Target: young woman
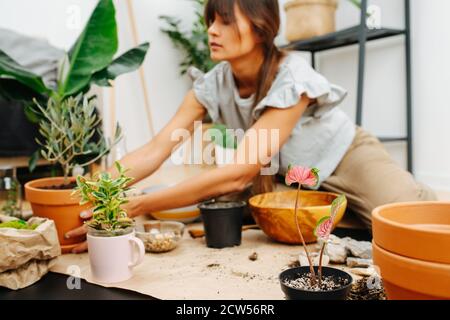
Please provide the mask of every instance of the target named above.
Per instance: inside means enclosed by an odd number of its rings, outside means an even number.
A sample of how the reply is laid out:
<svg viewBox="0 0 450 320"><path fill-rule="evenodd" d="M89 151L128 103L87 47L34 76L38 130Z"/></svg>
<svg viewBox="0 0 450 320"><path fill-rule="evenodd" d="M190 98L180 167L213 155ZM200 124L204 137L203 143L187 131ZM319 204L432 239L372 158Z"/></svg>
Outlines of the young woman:
<svg viewBox="0 0 450 320"><path fill-rule="evenodd" d="M202 120L207 112L214 122L224 123L228 128L241 129L258 133L264 130L278 130L279 135L274 148L268 148L273 141L259 141L255 144L241 143L237 150L237 158L250 159L255 152L258 159L263 159L262 155L278 158L280 166L278 174L284 175L290 163L320 168L320 186L326 190L346 194L349 201L349 208L356 212L369 228L371 211L375 206L393 202L415 200L435 200L435 195L431 190L417 183L411 175L396 165L377 139L355 125L337 106L346 97L346 92L341 88L330 83L321 75L314 71L304 59L296 53L283 53L273 44L280 25L278 0L208 0L205 10L212 59L221 62L212 70L195 81L193 89L188 92L178 111L165 128L151 142L120 160L123 166L130 169L129 175L134 177L136 182L154 173L170 155L174 148L181 141L172 141L171 135L174 130L184 128L193 131L194 122ZM272 177L260 176L260 170L266 163L260 160L256 163L240 163L218 168L165 190L133 198L125 209L131 217L153 212L191 205L209 198L245 190L253 182L262 189ZM83 227L68 233L67 237L78 236L86 232ZM86 250L86 243L73 250L79 252ZM90 218L91 212L82 212L82 218Z"/></svg>

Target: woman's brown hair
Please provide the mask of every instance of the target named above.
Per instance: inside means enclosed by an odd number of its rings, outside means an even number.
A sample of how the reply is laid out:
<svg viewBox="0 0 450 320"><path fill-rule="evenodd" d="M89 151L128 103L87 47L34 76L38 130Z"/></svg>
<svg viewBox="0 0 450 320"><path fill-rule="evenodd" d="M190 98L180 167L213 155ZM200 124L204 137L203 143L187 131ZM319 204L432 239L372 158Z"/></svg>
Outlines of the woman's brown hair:
<svg viewBox="0 0 450 320"><path fill-rule="evenodd" d="M208 0L205 9L205 22L209 26L214 22L216 14L220 16L226 23L235 23L236 19L234 11L234 7L236 3L244 15L249 19L254 31L262 42L264 58L259 74L253 107L256 107L261 100L265 97L270 89L278 71L279 65L284 53L277 48L274 41L279 31L280 25L280 17L278 0ZM253 182L253 193L256 194L272 191L274 184L274 176L268 176L258 175Z"/></svg>

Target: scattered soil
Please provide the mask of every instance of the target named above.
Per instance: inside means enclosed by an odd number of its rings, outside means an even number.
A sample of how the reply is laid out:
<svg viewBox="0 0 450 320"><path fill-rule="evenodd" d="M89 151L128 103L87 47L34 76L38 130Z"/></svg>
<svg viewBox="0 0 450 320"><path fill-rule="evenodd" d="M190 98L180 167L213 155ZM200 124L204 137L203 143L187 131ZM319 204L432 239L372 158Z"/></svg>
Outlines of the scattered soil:
<svg viewBox="0 0 450 320"><path fill-rule="evenodd" d="M254 261L256 261L258 258L258 254L255 252L249 256L249 260Z"/></svg>
<svg viewBox="0 0 450 320"><path fill-rule="evenodd" d="M380 282L380 286L370 289L367 286L367 282L368 278L364 277L355 282L352 287L351 291L349 295L348 300L387 300L386 296L381 279Z"/></svg>
<svg viewBox="0 0 450 320"><path fill-rule="evenodd" d="M76 182L70 182L72 183L61 185L55 185L39 187L39 189L44 190L71 190L78 186L77 185Z"/></svg>
<svg viewBox="0 0 450 320"><path fill-rule="evenodd" d="M288 265L289 268L296 268L301 266L299 261L297 260L290 262Z"/></svg>
<svg viewBox="0 0 450 320"><path fill-rule="evenodd" d="M301 277L293 280L283 281L286 285L292 288L310 291L330 291L338 289L348 284L348 280L347 279L332 277L334 276L323 276L320 287L317 281L314 285L311 282L311 274L307 273L302 275Z"/></svg>

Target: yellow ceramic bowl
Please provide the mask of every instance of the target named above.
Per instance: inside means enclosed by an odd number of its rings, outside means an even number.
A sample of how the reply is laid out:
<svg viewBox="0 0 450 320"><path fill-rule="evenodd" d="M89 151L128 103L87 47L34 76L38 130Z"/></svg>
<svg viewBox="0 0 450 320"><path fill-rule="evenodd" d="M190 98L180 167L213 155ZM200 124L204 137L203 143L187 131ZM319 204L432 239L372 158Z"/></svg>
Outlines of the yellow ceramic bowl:
<svg viewBox="0 0 450 320"><path fill-rule="evenodd" d="M262 194L251 198L249 203L252 214L257 223L266 235L276 241L289 244L300 244L301 242L296 226L295 219L295 202L297 191L288 191ZM318 221L322 218L330 215L332 201L339 195L334 193L314 191L301 191L299 200L301 204L298 210L298 219L302 233L307 243L318 241L314 235L314 230ZM345 212L347 205L347 201L345 201L336 216L334 227L340 222Z"/></svg>
<svg viewBox="0 0 450 320"><path fill-rule="evenodd" d="M166 211L156 212L151 213L152 217L158 220L165 221L176 221L184 223L190 223L194 222L200 218L200 211L197 207L198 205L192 206L181 208Z"/></svg>
<svg viewBox="0 0 450 320"><path fill-rule="evenodd" d="M196 204L191 206L163 211L151 212L151 215L154 219L162 221L175 221L183 223L191 223L197 221L200 217L200 211ZM160 184L162 185L156 185L148 187L142 190L142 194L147 194L161 190L168 189L171 185Z"/></svg>

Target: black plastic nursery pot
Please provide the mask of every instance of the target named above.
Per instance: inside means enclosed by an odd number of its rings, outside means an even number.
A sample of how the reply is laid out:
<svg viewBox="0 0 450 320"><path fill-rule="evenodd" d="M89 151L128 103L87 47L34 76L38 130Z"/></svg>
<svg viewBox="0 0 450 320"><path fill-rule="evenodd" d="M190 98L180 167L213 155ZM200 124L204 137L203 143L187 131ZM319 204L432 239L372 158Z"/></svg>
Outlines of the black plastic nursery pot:
<svg viewBox="0 0 450 320"><path fill-rule="evenodd" d="M223 248L237 246L241 245L243 218L243 214L246 203L244 202L206 202L199 205L199 207L204 225L206 242L207 246L211 248Z"/></svg>
<svg viewBox="0 0 450 320"><path fill-rule="evenodd" d="M335 268L327 267L322 267L322 273L323 277L327 277L331 276L334 280L340 280L341 286L335 290L323 291L316 291L300 289L291 287L286 284L286 281L295 280L310 272L310 268L306 266L304 267L292 268L282 272L279 277L281 288L288 300L346 300L351 290L353 279L349 273ZM318 267L314 267L317 275Z"/></svg>

